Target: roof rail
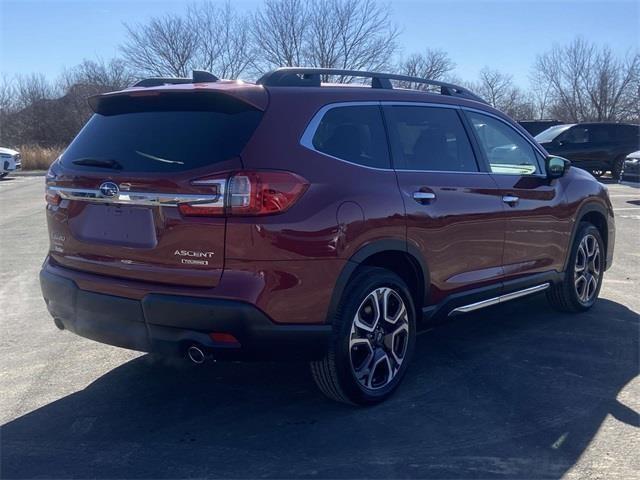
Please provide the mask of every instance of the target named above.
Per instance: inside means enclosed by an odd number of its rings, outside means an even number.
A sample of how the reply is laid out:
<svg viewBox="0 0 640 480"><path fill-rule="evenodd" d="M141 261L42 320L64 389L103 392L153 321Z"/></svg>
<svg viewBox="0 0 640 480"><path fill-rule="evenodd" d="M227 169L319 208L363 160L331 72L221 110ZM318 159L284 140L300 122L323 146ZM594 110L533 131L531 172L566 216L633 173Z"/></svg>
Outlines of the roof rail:
<svg viewBox="0 0 640 480"><path fill-rule="evenodd" d="M133 87L148 87L159 86L169 84L179 84L202 83L215 82L219 80L219 78L209 72L200 70L192 70L192 78L166 77L154 77L141 80L134 84Z"/></svg>
<svg viewBox="0 0 640 480"><path fill-rule="evenodd" d="M403 75L355 70L324 68L282 67L264 74L256 83L261 85L274 87L281 86L298 86L321 87L321 76L332 75L351 77L371 78L371 88L394 89L390 81L393 80L430 85L440 87L440 94L460 97L486 103L485 100L463 87L449 83L428 79Z"/></svg>

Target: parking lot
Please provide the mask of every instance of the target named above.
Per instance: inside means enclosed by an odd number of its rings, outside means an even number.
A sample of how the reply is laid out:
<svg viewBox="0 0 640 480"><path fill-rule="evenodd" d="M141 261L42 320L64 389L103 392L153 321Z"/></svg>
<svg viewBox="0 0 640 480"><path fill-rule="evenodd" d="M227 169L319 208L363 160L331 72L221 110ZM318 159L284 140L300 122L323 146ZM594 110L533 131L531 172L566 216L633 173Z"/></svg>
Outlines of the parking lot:
<svg viewBox="0 0 640 480"><path fill-rule="evenodd" d="M550 309L543 295L463 316L419 336L413 364L395 397L381 405L360 410L327 401L316 389L306 365L221 363L197 368L182 362L157 361L146 355L92 342L56 329L41 299L37 275L48 245L44 213L43 176L21 176L0 181L0 281L2 313L2 333L0 365L1 410L1 478L31 477L56 478L314 477L559 478L637 478L640 474L640 383L639 374L640 250L640 188L610 184L610 193L616 212L617 236L614 266L606 275L600 300L590 312L579 315L558 314Z"/></svg>

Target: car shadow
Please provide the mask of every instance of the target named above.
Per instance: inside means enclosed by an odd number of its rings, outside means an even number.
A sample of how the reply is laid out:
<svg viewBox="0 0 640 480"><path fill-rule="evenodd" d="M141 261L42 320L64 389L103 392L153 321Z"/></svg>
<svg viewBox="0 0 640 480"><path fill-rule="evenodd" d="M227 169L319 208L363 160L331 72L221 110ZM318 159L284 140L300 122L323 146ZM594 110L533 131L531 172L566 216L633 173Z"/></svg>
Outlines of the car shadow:
<svg viewBox="0 0 640 480"><path fill-rule="evenodd" d="M622 305L601 299L590 312L578 315L557 314L541 296L460 317L419 336L413 363L401 388L388 402L374 407L356 408L331 402L318 394L305 364L219 363L198 368L179 362L156 361L148 354L117 367L83 389L5 424L2 428L2 478L30 477L157 478L212 477L325 477L558 478L574 465L609 414L626 424L638 425L638 414L616 399L620 390L638 374L638 314Z"/></svg>

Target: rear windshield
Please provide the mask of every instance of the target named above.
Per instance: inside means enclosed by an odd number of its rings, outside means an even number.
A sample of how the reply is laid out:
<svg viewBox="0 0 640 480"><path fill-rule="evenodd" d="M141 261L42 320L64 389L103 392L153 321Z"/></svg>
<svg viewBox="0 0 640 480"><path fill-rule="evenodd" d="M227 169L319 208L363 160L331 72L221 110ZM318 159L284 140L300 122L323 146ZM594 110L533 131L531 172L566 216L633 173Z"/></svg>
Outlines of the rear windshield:
<svg viewBox="0 0 640 480"><path fill-rule="evenodd" d="M211 96L203 97L191 94L187 100L187 95L174 95L167 99L150 97L117 99L100 105L97 111L67 149L61 159L62 164L76 169L101 170L106 168L132 172L174 172L188 170L214 164L239 155L253 133L262 117L262 112L238 100Z"/></svg>

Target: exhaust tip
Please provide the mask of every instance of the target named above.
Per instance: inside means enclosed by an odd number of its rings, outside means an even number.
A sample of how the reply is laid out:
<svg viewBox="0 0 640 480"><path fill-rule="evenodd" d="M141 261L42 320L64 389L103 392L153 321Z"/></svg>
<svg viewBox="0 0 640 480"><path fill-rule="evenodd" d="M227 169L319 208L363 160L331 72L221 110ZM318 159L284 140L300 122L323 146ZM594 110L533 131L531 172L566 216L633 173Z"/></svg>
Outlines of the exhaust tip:
<svg viewBox="0 0 640 480"><path fill-rule="evenodd" d="M65 330L65 327L62 321L58 318L54 318L54 323L56 327L60 330Z"/></svg>
<svg viewBox="0 0 640 480"><path fill-rule="evenodd" d="M204 363L205 359L205 354L199 346L195 345L191 345L187 350L187 356L192 362L196 364L200 364Z"/></svg>

